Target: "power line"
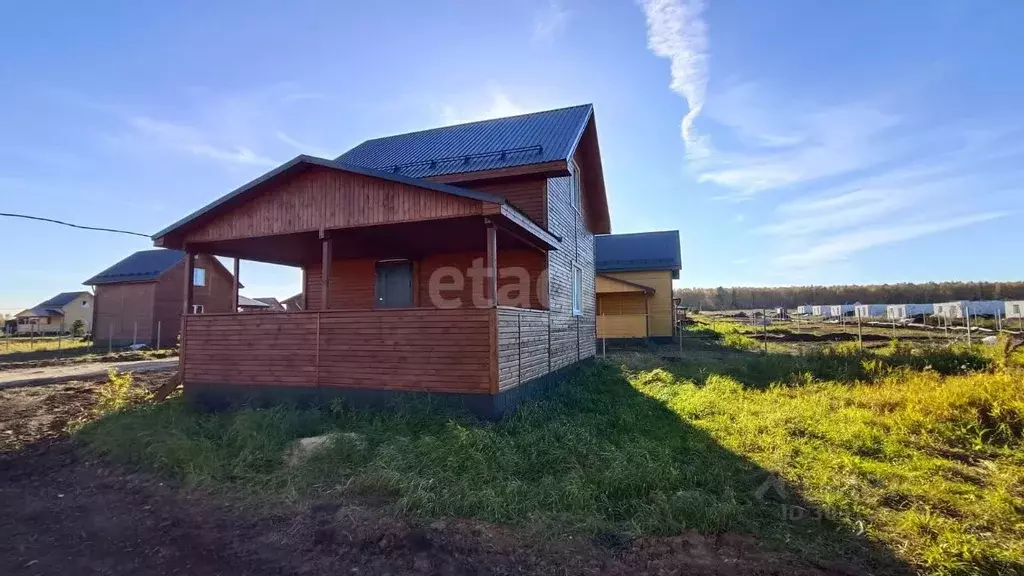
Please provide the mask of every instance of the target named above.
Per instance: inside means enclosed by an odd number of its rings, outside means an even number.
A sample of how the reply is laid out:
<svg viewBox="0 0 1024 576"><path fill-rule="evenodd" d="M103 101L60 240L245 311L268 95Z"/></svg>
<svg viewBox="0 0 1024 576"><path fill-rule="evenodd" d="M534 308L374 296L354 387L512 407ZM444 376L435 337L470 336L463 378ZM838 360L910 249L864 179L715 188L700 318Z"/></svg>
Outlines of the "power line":
<svg viewBox="0 0 1024 576"><path fill-rule="evenodd" d="M0 216L25 219L53 223L79 229L116 233L143 237L149 239L149 235L140 233L116 229L78 225L53 219L22 214L4 213L0 213Z"/></svg>

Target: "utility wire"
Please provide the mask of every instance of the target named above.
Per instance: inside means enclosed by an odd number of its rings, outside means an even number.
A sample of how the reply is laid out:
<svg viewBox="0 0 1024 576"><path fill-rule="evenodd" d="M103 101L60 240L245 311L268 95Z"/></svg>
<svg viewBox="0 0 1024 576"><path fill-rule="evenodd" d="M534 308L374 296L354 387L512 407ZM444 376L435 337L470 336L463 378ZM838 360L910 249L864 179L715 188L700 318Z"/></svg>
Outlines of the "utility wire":
<svg viewBox="0 0 1024 576"><path fill-rule="evenodd" d="M53 223L79 229L116 233L143 237L148 239L150 236L146 234L122 230L98 227L79 225L48 218L20 214L6 213L0 213L0 216L25 219Z"/></svg>

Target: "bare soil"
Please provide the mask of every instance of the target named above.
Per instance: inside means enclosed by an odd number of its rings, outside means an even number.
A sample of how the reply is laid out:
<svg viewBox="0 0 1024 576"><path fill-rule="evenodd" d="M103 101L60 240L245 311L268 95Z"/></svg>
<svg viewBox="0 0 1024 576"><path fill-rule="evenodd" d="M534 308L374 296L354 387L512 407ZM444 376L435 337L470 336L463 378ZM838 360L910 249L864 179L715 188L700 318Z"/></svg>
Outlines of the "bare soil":
<svg viewBox="0 0 1024 576"><path fill-rule="evenodd" d="M216 575L325 574L669 574L726 575L754 574L809 575L856 573L844 566L816 566L787 555L766 551L751 537L734 534L706 535L689 532L674 537L631 539L610 533L593 539L542 539L502 527L464 519L430 521L394 517L369 504L314 503L257 510L85 456L63 432L69 422L89 415L99 380L0 390L0 574ZM141 374L136 379L155 389L170 372Z"/></svg>

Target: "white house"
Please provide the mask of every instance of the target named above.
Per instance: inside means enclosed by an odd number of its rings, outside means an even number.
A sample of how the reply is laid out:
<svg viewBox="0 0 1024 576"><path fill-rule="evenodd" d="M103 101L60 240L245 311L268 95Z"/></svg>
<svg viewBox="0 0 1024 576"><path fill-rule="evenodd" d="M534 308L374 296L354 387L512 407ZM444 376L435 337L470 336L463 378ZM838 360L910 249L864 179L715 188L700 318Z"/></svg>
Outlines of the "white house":
<svg viewBox="0 0 1024 576"><path fill-rule="evenodd" d="M886 306L886 317L892 320L900 320L933 314L935 305L931 304L896 304Z"/></svg>
<svg viewBox="0 0 1024 576"><path fill-rule="evenodd" d="M1005 301L1004 318L1024 318L1024 300L1019 300L1015 301Z"/></svg>
<svg viewBox="0 0 1024 576"><path fill-rule="evenodd" d="M887 306L883 304L859 304L854 306L854 315L861 318L870 318L883 317L887 315Z"/></svg>
<svg viewBox="0 0 1024 576"><path fill-rule="evenodd" d="M808 315L813 313L813 305L801 305L796 308L797 313L800 314Z"/></svg>
<svg viewBox="0 0 1024 576"><path fill-rule="evenodd" d="M1004 313L1005 305L1003 301L994 300L976 301L968 301L963 300L957 301L938 303L934 304L934 314L948 318L965 318L965 311L969 311L972 316L993 316Z"/></svg>
<svg viewBox="0 0 1024 576"><path fill-rule="evenodd" d="M842 304L840 305L831 305L829 308L829 316L834 317L849 316L854 314L856 305L852 304Z"/></svg>
<svg viewBox="0 0 1024 576"><path fill-rule="evenodd" d="M826 317L831 317L831 307L826 305L813 305L811 314L815 316Z"/></svg>

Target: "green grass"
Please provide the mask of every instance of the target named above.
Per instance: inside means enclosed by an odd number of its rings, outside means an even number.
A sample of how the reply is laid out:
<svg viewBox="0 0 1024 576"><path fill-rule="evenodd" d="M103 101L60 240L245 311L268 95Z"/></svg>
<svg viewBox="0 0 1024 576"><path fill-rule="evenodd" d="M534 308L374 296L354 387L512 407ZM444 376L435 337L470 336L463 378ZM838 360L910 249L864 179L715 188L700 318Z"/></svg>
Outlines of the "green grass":
<svg viewBox="0 0 1024 576"><path fill-rule="evenodd" d="M92 341L67 336L60 339L48 336L35 338L25 337L6 337L0 338L0 360L4 360L6 355L18 355L29 352L57 351L58 347L64 351L79 351L92 345Z"/></svg>
<svg viewBox="0 0 1024 576"><path fill-rule="evenodd" d="M675 364L639 352L593 366L540 401L530 402L504 421L488 423L446 413L424 403L409 403L389 411L354 410L342 405L318 410L283 408L202 415L179 401L121 409L83 427L76 437L96 453L195 485L262 501L368 497L406 515L474 517L547 533L670 535L685 529L753 533L769 545L815 559L847 561L878 573L895 572L906 566L936 574L1005 574L1024 571L1024 391L1021 368L973 350L918 350L899 345L865 355L847 347L804 356L753 353L699 341ZM355 439L339 442L296 468L283 465L281 455L291 440L329 432L356 433ZM786 486L785 494L755 495L769 474L777 474Z"/></svg>

